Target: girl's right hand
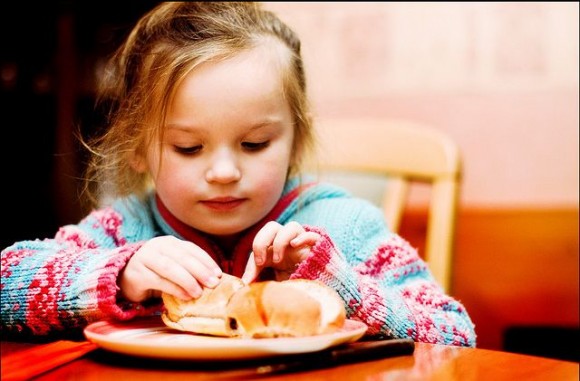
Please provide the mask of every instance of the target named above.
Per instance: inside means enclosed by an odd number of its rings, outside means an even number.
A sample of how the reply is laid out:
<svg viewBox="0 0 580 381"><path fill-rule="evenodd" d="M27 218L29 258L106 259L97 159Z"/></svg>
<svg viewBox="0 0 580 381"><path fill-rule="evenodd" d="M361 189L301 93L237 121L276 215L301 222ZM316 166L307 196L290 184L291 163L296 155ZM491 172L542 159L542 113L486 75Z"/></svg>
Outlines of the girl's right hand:
<svg viewBox="0 0 580 381"><path fill-rule="evenodd" d="M203 287L215 287L219 282L222 272L220 268L210 256L198 246L190 242L181 240L173 236L162 236L151 239L147 242L133 255L120 275L118 284L125 299L134 302L141 302L153 297L160 297L161 292L168 293L185 300L200 297Z"/></svg>

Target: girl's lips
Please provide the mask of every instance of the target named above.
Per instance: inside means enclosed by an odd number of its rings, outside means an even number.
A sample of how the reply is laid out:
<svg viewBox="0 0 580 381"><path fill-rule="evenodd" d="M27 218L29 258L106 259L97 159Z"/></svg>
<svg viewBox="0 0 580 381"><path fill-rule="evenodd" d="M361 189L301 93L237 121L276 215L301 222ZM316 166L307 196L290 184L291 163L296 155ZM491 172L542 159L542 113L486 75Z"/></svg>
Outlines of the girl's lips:
<svg viewBox="0 0 580 381"><path fill-rule="evenodd" d="M211 209L218 211L228 211L232 210L236 208L247 200L242 198L225 197L216 198L202 201L201 202L203 205Z"/></svg>

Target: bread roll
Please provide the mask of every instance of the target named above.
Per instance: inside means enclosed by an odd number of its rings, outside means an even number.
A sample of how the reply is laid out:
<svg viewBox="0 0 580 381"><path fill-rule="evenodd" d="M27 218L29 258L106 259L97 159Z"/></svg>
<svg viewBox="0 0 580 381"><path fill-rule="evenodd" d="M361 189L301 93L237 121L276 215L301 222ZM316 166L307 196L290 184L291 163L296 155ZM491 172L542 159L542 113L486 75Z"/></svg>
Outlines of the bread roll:
<svg viewBox="0 0 580 381"><path fill-rule="evenodd" d="M346 318L346 311L342 300L333 289L318 281L298 279L279 282L275 281L256 282L245 286L239 278L224 274L218 286L213 289L205 288L200 298L189 301L181 300L167 294L162 294L166 309L162 317L167 326L184 331L217 336L251 338L292 337L301 337L334 332L342 327Z"/></svg>
<svg viewBox="0 0 580 381"><path fill-rule="evenodd" d="M227 304L233 294L238 290L245 286L241 279L227 274L223 274L218 285L214 288L204 288L202 293L199 298L187 301L177 298L172 295L166 293L162 293L162 298L165 306L165 310L162 315L162 319L165 324L170 327L179 330L217 336L230 336L230 330L226 326L225 313Z"/></svg>
<svg viewBox="0 0 580 381"><path fill-rule="evenodd" d="M233 335L256 338L279 337L301 337L334 332L343 326L346 314L342 300L334 290L320 282L308 280L288 280L280 282L271 281L254 283L247 286L236 292L228 304L227 309L228 326Z"/></svg>

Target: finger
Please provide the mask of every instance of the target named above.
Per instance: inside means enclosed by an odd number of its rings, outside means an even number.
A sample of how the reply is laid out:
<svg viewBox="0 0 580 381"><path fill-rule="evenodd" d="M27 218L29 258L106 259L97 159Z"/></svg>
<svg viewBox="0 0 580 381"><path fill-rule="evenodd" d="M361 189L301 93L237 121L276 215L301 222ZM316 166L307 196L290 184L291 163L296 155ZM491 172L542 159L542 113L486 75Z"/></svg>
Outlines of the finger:
<svg viewBox="0 0 580 381"><path fill-rule="evenodd" d="M282 227L280 224L274 221L270 221L263 227L260 230L256 235L253 242L253 252L255 257L255 261L258 266L263 266L267 262L268 258L268 249L272 244L275 237L278 232Z"/></svg>
<svg viewBox="0 0 580 381"><path fill-rule="evenodd" d="M155 272L147 268L143 262L140 262L131 267L127 267L124 271L123 283L121 287L123 294L128 300L135 302L140 302L147 299L161 296L161 292L166 292L182 299L188 300L192 297L181 287L169 280L161 277Z"/></svg>
<svg viewBox="0 0 580 381"><path fill-rule="evenodd" d="M222 272L219 268L207 253L194 244L188 245L179 245L171 249L166 251L166 257L171 258L177 265L182 267L192 277L199 283L207 287L214 288L219 282L219 278ZM181 282L187 282L188 278L175 279L176 282L189 291L187 284ZM217 268L219 271L219 276L215 274Z"/></svg>
<svg viewBox="0 0 580 381"><path fill-rule="evenodd" d="M295 248L297 248L303 246L313 246L320 239L320 235L318 233L312 232L306 232L304 233L299 235L290 241L291 246Z"/></svg>
<svg viewBox="0 0 580 381"><path fill-rule="evenodd" d="M144 263L147 269L156 274L158 279L164 279L184 289L186 293L195 298L199 297L202 291L202 287L199 283L195 274L201 272L197 269L195 270L193 275L181 264L177 262L170 256L164 256L164 257L149 260ZM161 285L165 285L165 282L159 280L155 287L160 290ZM203 266L197 266L203 268Z"/></svg>
<svg viewBox="0 0 580 381"><path fill-rule="evenodd" d="M191 294L170 280L159 277L157 277L157 281L155 283L154 288L159 291L165 293L170 294L180 299L185 300L191 300L193 296L193 298L198 298L201 294L201 288L199 293L195 295Z"/></svg>
<svg viewBox="0 0 580 381"><path fill-rule="evenodd" d="M247 263L243 274L241 280L246 284L248 284L254 281L258 276L262 268L257 266L255 260L254 253L251 253Z"/></svg>
<svg viewBox="0 0 580 381"><path fill-rule="evenodd" d="M291 239L292 240L304 232L304 228L299 224L295 222L289 222L280 230L274 239L273 248L272 259L274 263L279 263L283 259L285 250L290 244Z"/></svg>
<svg viewBox="0 0 580 381"><path fill-rule="evenodd" d="M194 263L196 266L202 265L207 268L207 271L212 272L217 276L221 276L222 272L219 266L208 253L192 242L182 240L173 236L164 236L162 237L154 238L149 242L153 243L154 250L163 255L171 257L178 261L182 258L186 258L191 257L196 258L194 262L189 259L189 264Z"/></svg>
<svg viewBox="0 0 580 381"><path fill-rule="evenodd" d="M209 254L198 246L191 242L184 241L189 252L193 255L210 271L217 277L221 277L222 271L218 264L214 260Z"/></svg>

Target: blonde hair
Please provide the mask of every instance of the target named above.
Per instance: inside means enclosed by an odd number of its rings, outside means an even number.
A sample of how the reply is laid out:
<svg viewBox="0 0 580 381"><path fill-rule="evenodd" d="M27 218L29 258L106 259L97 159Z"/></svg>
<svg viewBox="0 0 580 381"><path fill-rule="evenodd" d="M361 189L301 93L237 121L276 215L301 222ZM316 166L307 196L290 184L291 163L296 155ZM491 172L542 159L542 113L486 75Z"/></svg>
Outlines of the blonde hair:
<svg viewBox="0 0 580 381"><path fill-rule="evenodd" d="M284 71L284 92L293 114L295 131L289 175L297 174L303 158L313 145L312 124L306 90L306 82L299 40L295 33L274 14L255 2L163 2L142 17L110 60L99 90L98 102L108 108L106 129L103 134L86 144L92 155L87 170L85 191L94 205L105 195L114 198L135 194L143 198L152 183L148 174L135 171L131 165L136 153L143 153L155 137L163 134L162 127L168 104L178 84L190 71L203 62L230 57L240 52L257 46L266 40L276 40L288 49L288 62Z"/></svg>

